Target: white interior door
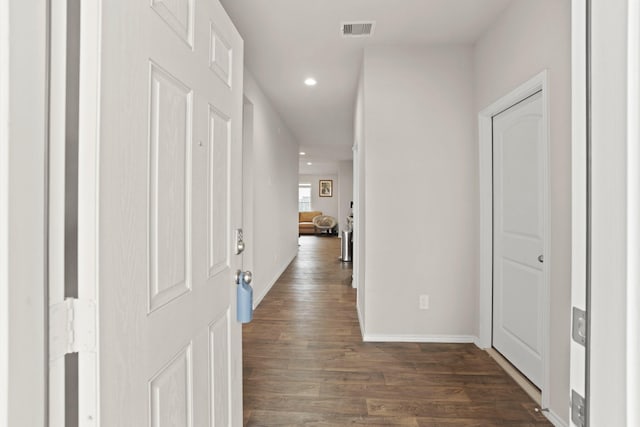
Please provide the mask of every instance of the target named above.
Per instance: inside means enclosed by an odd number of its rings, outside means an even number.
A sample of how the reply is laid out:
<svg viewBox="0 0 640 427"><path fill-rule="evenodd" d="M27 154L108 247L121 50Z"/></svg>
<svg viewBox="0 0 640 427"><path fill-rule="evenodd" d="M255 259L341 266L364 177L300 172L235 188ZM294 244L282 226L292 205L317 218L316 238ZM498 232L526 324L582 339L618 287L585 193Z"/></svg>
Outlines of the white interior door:
<svg viewBox="0 0 640 427"><path fill-rule="evenodd" d="M543 261L544 235L544 170L542 96L540 92L493 117L494 242L493 335L493 346L539 388L541 384L543 372L542 358L543 326L542 311L544 283Z"/></svg>
<svg viewBox="0 0 640 427"><path fill-rule="evenodd" d="M97 413L100 426L236 426L242 423L241 325L236 321L234 272L241 267L241 256L234 254L233 229L241 227L241 159L243 42L218 0L108 0L98 6L83 3L81 70L81 107L79 263L80 298L91 298L92 287L97 290ZM80 366L81 397L91 386L91 376ZM94 425L86 409L91 403L81 404L80 425ZM98 100L95 138L91 137L92 105ZM97 99L91 96L91 78L96 80ZM99 52L92 62L92 52Z"/></svg>

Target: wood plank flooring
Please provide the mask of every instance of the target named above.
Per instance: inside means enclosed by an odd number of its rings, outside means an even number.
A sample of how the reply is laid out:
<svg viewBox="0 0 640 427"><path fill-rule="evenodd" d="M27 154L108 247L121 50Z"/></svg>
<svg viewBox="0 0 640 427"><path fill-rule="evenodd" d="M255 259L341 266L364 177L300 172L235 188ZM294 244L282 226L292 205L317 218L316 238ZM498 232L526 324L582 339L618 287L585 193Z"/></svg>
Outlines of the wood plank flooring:
<svg viewBox="0 0 640 427"><path fill-rule="evenodd" d="M355 305L356 292L351 287L351 265L338 262L340 239L331 237L301 236L298 255L256 310L253 322L243 326L244 378L244 418L246 426L454 426L550 426L531 399L485 352L469 344L362 343Z"/></svg>

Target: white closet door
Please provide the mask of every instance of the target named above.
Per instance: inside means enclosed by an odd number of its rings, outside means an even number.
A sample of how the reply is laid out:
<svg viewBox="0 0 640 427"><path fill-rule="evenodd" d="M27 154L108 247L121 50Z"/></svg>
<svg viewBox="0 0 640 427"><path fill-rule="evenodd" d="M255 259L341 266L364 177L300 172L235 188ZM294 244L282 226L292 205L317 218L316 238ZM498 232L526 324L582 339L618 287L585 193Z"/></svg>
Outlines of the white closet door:
<svg viewBox="0 0 640 427"><path fill-rule="evenodd" d="M540 386L542 379L542 311L544 276L543 270L544 226L543 216L544 202L542 100L540 92L493 117L494 235L493 288L493 346L536 385Z"/></svg>

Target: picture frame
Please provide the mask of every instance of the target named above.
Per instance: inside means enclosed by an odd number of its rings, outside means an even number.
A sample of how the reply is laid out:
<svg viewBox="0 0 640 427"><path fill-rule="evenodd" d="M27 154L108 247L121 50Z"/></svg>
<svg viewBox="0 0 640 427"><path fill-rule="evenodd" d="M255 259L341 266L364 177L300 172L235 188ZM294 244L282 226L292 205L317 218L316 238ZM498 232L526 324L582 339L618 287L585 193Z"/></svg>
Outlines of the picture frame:
<svg viewBox="0 0 640 427"><path fill-rule="evenodd" d="M319 180L319 196L322 197L332 197L333 195L333 180Z"/></svg>

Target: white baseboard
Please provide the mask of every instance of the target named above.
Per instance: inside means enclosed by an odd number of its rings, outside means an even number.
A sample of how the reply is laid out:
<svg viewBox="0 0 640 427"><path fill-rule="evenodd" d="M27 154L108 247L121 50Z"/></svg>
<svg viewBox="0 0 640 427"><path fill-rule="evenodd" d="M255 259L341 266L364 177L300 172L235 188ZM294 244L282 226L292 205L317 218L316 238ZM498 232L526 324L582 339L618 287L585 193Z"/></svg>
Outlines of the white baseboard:
<svg viewBox="0 0 640 427"><path fill-rule="evenodd" d="M486 350L487 348L481 345L481 342L479 337L474 337L474 341L473 342L479 349Z"/></svg>
<svg viewBox="0 0 640 427"><path fill-rule="evenodd" d="M549 421L556 427L568 427L569 425L564 421L556 414L552 411L550 410L546 410L542 412Z"/></svg>
<svg viewBox="0 0 640 427"><path fill-rule="evenodd" d="M367 341L365 339L366 334L365 332L365 328L361 312L360 306L356 300L356 306L358 319L360 328L361 334L363 341Z"/></svg>
<svg viewBox="0 0 640 427"><path fill-rule="evenodd" d="M254 311L275 284L280 277L288 267L297 255L297 247L296 250L291 256L287 258L287 260L284 264L277 272L266 287L265 287L263 292L259 295L254 295L254 301L253 305Z"/></svg>
<svg viewBox="0 0 640 427"><path fill-rule="evenodd" d="M405 335L401 334L395 335L389 335L369 334L363 333L363 341L368 342L405 342L428 343L473 343L478 339L474 336L466 335Z"/></svg>

